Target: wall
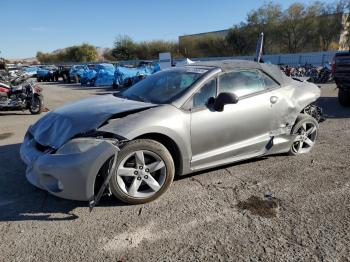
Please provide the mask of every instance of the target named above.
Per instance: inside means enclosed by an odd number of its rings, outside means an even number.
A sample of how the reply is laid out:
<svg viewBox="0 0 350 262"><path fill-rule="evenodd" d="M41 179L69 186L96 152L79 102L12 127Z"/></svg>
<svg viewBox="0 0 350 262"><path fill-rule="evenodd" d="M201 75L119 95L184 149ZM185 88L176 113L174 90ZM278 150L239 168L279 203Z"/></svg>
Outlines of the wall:
<svg viewBox="0 0 350 262"><path fill-rule="evenodd" d="M263 58L264 62L270 62L273 64L283 64L293 66L303 65L306 63L311 64L317 66L323 65L326 63L330 63L332 59L336 52L337 51L329 51L325 52L302 53L290 54L284 54L268 55L264 55ZM225 60L237 59L246 60L254 60L255 56L238 56L234 57L218 57L196 58L190 60L197 61L202 61ZM177 59L179 60L174 61L181 61L181 59Z"/></svg>

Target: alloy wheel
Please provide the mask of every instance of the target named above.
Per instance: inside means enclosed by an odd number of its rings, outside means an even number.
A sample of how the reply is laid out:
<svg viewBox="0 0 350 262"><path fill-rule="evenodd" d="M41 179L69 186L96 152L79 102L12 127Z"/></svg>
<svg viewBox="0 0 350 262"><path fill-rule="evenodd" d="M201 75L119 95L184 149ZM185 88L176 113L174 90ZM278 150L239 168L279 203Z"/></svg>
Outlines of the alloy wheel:
<svg viewBox="0 0 350 262"><path fill-rule="evenodd" d="M117 169L116 181L121 190L126 194L131 197L136 198L149 198L161 189L164 184L166 180L167 173L166 166L163 160L160 156L153 152L146 150L138 150L140 151L133 152L127 155L120 163Z"/></svg>
<svg viewBox="0 0 350 262"><path fill-rule="evenodd" d="M304 122L302 126L298 129L296 133L297 135L293 143L292 148L291 148L294 153L298 154L307 153L311 150L314 145L317 135L317 127L314 122L309 121L311 122Z"/></svg>

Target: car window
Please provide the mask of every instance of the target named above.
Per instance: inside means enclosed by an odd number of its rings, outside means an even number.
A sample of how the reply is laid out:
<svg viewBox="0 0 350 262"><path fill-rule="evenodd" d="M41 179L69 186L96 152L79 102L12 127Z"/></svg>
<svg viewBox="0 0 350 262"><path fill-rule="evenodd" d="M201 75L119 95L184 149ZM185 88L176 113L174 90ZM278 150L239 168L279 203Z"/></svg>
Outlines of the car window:
<svg viewBox="0 0 350 262"><path fill-rule="evenodd" d="M220 92L231 92L235 94L240 97L262 91L272 88L278 84L275 82L266 75L262 73L257 70L241 70L243 71L238 71L226 73L220 76Z"/></svg>
<svg viewBox="0 0 350 262"><path fill-rule="evenodd" d="M279 84L274 80L264 73L260 72L261 76L261 77L263 80L265 84L265 87L269 89L279 88Z"/></svg>
<svg viewBox="0 0 350 262"><path fill-rule="evenodd" d="M168 103L175 100L179 97L195 82L207 72L207 70L201 70L190 68L180 68L174 69L164 70L154 74L137 83L122 93L122 96L128 98L148 102L160 104Z"/></svg>
<svg viewBox="0 0 350 262"><path fill-rule="evenodd" d="M212 79L201 87L201 89L192 97L193 101L192 108L199 108L207 105L208 100L212 97L216 97L216 79Z"/></svg>

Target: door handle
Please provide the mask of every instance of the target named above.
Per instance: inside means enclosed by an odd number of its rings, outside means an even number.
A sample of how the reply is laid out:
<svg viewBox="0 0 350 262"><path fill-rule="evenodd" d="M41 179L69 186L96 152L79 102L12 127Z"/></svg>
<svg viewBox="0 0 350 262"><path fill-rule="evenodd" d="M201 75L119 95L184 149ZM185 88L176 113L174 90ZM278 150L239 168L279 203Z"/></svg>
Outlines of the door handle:
<svg viewBox="0 0 350 262"><path fill-rule="evenodd" d="M275 104L278 100L278 97L274 96L271 96L270 99L271 104Z"/></svg>

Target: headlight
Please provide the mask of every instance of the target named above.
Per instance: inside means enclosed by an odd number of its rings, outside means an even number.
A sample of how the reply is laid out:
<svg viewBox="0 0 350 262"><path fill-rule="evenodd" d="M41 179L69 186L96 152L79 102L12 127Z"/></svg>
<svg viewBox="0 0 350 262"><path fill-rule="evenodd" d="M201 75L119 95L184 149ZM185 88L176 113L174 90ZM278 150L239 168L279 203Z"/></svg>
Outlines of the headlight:
<svg viewBox="0 0 350 262"><path fill-rule="evenodd" d="M65 144L60 148L57 150L56 154L76 154L85 152L96 146L102 142L102 140L100 140L92 138L79 138L71 140Z"/></svg>

